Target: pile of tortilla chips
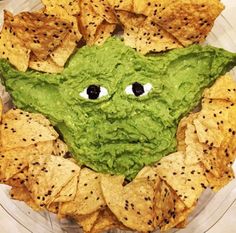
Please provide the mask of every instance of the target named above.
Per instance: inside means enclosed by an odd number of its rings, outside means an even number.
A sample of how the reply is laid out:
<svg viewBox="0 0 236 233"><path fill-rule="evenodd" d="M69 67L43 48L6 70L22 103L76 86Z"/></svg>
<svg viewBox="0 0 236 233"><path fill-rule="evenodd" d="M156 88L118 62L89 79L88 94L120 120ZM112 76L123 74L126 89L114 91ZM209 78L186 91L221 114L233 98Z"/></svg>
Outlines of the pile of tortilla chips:
<svg viewBox="0 0 236 233"><path fill-rule="evenodd" d="M57 134L48 120L40 114L31 114L14 108L1 117L0 134L0 182L12 186L10 195L14 199L23 201L36 210L47 210L57 214L59 218L66 217L73 218L82 227L84 232L96 233L115 228L145 232L152 231L159 228L162 232L175 227L180 228L186 226L188 217L195 207L199 198L205 189L209 188L216 192L235 177L231 166L236 157L236 83L230 76L226 75L218 79L212 87L205 90L202 102L202 108L199 112L193 113L181 120L177 131L178 151L163 158L152 166L146 166L138 174L134 180L128 183L124 177L98 173L86 167L81 167L70 157L66 145L59 139Z"/></svg>
<svg viewBox="0 0 236 233"><path fill-rule="evenodd" d="M128 0L124 1L116 0L65 0L61 1L51 0L41 0L45 7L41 10L37 12L24 12L14 16L9 12L5 11L4 22L3 28L0 34L0 58L5 58L20 71L26 71L28 67L40 71L51 73L60 73L69 57L74 51L78 42L83 38L85 42L89 45L95 44L100 45L108 38L112 35L116 28L122 27L124 31L123 35L125 44L134 48L141 53L145 54L151 51L158 52L190 45L190 44L203 42L213 26L215 20L225 7L217 0L199 0L195 1L189 0Z"/></svg>

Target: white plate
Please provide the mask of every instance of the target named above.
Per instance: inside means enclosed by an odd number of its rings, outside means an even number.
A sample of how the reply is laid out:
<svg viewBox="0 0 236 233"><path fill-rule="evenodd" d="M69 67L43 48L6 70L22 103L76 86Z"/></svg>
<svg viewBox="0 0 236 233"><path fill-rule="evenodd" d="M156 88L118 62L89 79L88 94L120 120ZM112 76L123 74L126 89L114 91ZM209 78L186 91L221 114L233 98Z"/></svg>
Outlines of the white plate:
<svg viewBox="0 0 236 233"><path fill-rule="evenodd" d="M189 219L189 225L184 229L178 230L172 229L170 233L176 232L181 233L236 233L236 180L233 180L232 182L215 195L210 190L206 190L199 201L197 207ZM66 232L70 233L81 232L78 226L67 220L58 220L55 215L44 212L33 212L28 206L21 202L11 200L8 195L9 187L4 185L0 185L0 233L59 233ZM224 0L226 7L226 9L216 22L212 32L207 39L207 43L208 43L217 47L221 47L230 51L236 52L236 0ZM40 0L34 0L28 1L22 0L7 0L0 2L0 10L8 9L15 13L22 11L35 10L40 8ZM236 68L232 73L236 79ZM234 170L236 174L236 164L234 164ZM0 22L1 24L2 17L0 17Z"/></svg>

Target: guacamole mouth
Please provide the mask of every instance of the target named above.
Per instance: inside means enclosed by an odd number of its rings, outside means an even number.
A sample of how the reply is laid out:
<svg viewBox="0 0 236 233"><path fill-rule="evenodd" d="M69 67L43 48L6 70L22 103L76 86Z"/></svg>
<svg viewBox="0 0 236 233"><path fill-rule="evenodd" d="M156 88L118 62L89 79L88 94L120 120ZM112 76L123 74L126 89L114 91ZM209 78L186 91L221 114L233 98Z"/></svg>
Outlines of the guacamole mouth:
<svg viewBox="0 0 236 233"><path fill-rule="evenodd" d="M118 39L111 38L102 46L83 47L71 58L63 72L55 75L32 71L22 72L17 71L4 60L0 60L0 71L7 89L11 94L15 105L19 108L32 112L38 112L48 117L53 124L63 137L74 157L80 165L85 165L99 172L125 175L127 179L132 179L144 166L154 163L177 149L176 132L179 120L197 106L201 99L203 90L210 85L220 76L232 68L236 63L236 55L227 51L208 46L204 47L196 45L183 49L178 49L160 55L150 56L141 55L131 48L127 47Z"/></svg>

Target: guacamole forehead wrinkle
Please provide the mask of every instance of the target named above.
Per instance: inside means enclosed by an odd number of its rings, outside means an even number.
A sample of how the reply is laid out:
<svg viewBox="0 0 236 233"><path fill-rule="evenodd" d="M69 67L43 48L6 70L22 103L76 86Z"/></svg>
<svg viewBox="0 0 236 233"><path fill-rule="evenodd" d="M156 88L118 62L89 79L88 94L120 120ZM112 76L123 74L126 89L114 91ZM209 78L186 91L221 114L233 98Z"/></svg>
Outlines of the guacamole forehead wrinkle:
<svg viewBox="0 0 236 233"><path fill-rule="evenodd" d="M4 83L10 92L17 107L33 112L40 112L49 118L63 137L77 161L97 171L125 175L128 179L132 179L144 165L152 164L164 156L176 150L176 131L179 120L197 105L200 101L203 89L209 86L219 77L236 65L236 55L227 51L209 46L203 47L197 45L182 49L178 49L160 55L144 56L127 47L118 39L110 39L103 46L83 47L69 61L63 73L59 75L43 74L38 72L30 71L24 73L16 70L3 60L0 61L0 70ZM80 93L86 91L91 84L106 88L108 94L104 97L93 100L81 97ZM146 95L138 97L125 92L126 88L136 82L142 85L150 83L152 87L151 91Z"/></svg>

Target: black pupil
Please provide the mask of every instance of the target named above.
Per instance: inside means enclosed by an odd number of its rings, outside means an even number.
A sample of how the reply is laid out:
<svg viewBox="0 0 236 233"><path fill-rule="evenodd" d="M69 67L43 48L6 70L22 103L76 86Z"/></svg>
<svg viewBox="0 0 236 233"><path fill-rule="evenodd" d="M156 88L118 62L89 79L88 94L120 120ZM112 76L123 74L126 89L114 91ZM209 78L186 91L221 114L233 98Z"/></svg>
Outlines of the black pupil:
<svg viewBox="0 0 236 233"><path fill-rule="evenodd" d="M143 94L144 93L144 89L143 85L137 82L136 82L132 84L132 90L135 95L135 96L139 96Z"/></svg>
<svg viewBox="0 0 236 233"><path fill-rule="evenodd" d="M87 93L89 97L89 99L97 99L99 96L101 89L100 91L100 86L94 85L90 85L87 89Z"/></svg>

